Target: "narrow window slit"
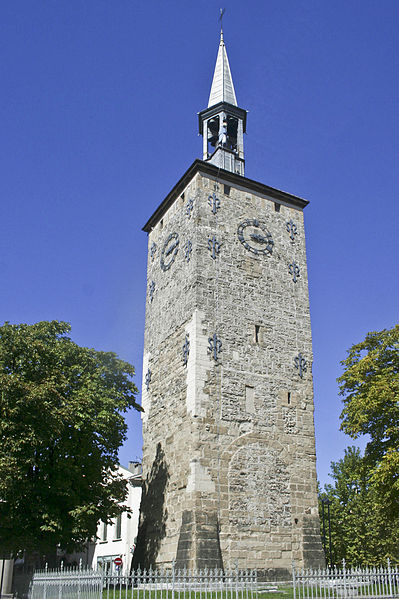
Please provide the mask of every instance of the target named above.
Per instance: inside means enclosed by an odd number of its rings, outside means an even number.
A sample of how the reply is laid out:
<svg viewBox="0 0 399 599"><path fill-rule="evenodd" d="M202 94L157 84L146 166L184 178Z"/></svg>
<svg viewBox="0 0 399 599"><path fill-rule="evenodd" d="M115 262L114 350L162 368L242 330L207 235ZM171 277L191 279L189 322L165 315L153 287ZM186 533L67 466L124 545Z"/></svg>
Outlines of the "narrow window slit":
<svg viewBox="0 0 399 599"><path fill-rule="evenodd" d="M255 411L255 391L254 387L247 385L245 387L245 394L246 412L250 413L254 413Z"/></svg>

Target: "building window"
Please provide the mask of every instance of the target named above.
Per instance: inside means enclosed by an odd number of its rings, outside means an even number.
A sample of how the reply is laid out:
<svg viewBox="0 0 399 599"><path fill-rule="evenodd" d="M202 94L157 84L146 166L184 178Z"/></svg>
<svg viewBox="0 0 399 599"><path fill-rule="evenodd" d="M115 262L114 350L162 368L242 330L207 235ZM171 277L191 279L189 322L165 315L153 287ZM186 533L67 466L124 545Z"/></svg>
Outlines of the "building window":
<svg viewBox="0 0 399 599"><path fill-rule="evenodd" d="M122 522L122 514L119 514L116 519L115 534L115 540L120 540L122 535L121 536Z"/></svg>
<svg viewBox="0 0 399 599"><path fill-rule="evenodd" d="M291 403L291 392L287 392L287 402L289 406Z"/></svg>
<svg viewBox="0 0 399 599"><path fill-rule="evenodd" d="M275 212L280 212L281 205L278 203L274 203L274 206Z"/></svg>
<svg viewBox="0 0 399 599"><path fill-rule="evenodd" d="M107 540L107 523L103 522L102 525L101 540L102 542L106 542Z"/></svg>
<svg viewBox="0 0 399 599"><path fill-rule="evenodd" d="M256 344L259 344L260 342L260 325L255 325L254 340Z"/></svg>
<svg viewBox="0 0 399 599"><path fill-rule="evenodd" d="M230 194L231 187L230 186L225 184L224 187L224 194L228 196L230 195Z"/></svg>
<svg viewBox="0 0 399 599"><path fill-rule="evenodd" d="M208 159L215 150L218 143L220 126L219 123L219 116L215 116L207 121L207 138L208 142L207 147L207 151Z"/></svg>

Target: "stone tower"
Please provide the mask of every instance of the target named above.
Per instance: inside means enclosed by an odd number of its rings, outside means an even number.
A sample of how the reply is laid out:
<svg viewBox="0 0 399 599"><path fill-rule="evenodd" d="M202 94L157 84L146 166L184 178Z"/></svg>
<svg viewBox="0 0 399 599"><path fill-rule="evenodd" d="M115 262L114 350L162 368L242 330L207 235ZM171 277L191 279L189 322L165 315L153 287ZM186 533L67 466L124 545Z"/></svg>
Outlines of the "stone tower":
<svg viewBox="0 0 399 599"><path fill-rule="evenodd" d="M143 368L143 465L145 482L134 565L192 567L249 567L286 576L294 559L298 566L319 566L324 562L320 540L317 504L313 410L312 349L303 213L307 201L245 177L243 137L246 127L246 111L238 107L222 33L208 106L199 115L199 129L203 137L203 160L195 160L143 227L148 234L147 298Z"/></svg>

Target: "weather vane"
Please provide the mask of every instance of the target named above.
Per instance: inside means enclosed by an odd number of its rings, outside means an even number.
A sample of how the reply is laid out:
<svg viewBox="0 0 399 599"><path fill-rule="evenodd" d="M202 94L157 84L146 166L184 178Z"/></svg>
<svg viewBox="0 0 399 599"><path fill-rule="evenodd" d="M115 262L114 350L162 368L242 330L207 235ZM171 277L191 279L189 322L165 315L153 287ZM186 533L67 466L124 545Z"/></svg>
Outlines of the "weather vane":
<svg viewBox="0 0 399 599"><path fill-rule="evenodd" d="M221 26L221 30L222 28L222 20L224 15L226 11L225 7L224 9L220 8L220 14L219 18Z"/></svg>

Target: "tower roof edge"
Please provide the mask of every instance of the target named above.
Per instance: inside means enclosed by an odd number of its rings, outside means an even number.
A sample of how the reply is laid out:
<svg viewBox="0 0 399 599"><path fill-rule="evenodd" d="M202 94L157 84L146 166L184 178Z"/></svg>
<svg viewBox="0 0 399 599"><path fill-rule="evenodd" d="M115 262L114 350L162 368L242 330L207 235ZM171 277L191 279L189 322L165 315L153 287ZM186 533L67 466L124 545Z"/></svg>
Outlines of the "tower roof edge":
<svg viewBox="0 0 399 599"><path fill-rule="evenodd" d="M260 182L245 177L227 170L222 169L207 161L196 159L186 171L165 198L142 228L144 232L150 233L176 199L184 190L193 177L198 173L202 173L227 184L248 190L262 195L273 201L280 202L297 209L302 210L309 204L309 201L299 197L266 185Z"/></svg>

